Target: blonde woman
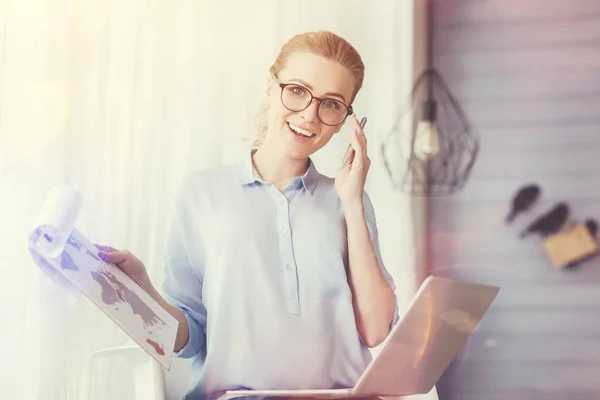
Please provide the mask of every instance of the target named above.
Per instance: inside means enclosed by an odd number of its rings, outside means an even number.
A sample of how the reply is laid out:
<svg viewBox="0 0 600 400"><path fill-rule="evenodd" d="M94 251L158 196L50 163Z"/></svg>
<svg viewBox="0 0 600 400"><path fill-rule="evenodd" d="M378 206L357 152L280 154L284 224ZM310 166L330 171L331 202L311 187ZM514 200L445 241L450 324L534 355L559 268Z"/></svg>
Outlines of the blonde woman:
<svg viewBox="0 0 600 400"><path fill-rule="evenodd" d="M194 359L186 399L215 398L226 389L296 389L352 387L371 359L368 348L381 344L398 318L394 283L380 256L374 211L364 186L370 163L367 153L367 140L352 109L352 104L362 85L364 66L358 53L348 42L333 33L321 31L297 35L285 44L270 70L271 75L265 95L265 123L259 131L252 150L238 163L191 173L181 186L175 199L168 233L164 277L160 293L151 283L143 263L128 251L102 247L102 257L119 266L169 311L180 322L174 352L179 357ZM310 156L329 142L345 123L350 124L353 155L333 179L319 173Z"/></svg>

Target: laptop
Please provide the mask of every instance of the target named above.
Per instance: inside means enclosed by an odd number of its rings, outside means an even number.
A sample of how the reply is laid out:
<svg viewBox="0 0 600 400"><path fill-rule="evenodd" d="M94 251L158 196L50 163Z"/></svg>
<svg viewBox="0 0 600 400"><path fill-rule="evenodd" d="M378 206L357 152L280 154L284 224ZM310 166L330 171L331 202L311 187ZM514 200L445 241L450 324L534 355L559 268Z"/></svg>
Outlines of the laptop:
<svg viewBox="0 0 600 400"><path fill-rule="evenodd" d="M228 390L218 400L223 400L249 396L254 397L311 398L353 398L377 396L406 396L429 393L473 331L498 294L499 287L433 276L428 276L413 298L408 310L381 345L379 353L375 356L353 387L340 389Z"/></svg>

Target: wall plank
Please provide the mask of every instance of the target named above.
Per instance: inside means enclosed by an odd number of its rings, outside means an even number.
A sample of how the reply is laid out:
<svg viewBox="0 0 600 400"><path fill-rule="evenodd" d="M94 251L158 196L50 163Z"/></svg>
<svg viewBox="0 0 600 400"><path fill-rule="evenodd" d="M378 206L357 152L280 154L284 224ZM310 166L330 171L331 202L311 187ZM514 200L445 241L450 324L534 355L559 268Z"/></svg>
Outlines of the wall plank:
<svg viewBox="0 0 600 400"><path fill-rule="evenodd" d="M582 73L591 73L599 70L600 62L600 54L596 53L597 45L589 44L585 45L571 46L561 49L548 48L530 49L522 49L517 46L511 51L502 51L494 52L491 48L487 52L462 54L460 58L453 57L450 53L434 56L434 63L445 76L450 78L459 77L482 77L502 79L507 79L509 75L530 74L549 74L565 73L569 74Z"/></svg>
<svg viewBox="0 0 600 400"><path fill-rule="evenodd" d="M435 0L437 9L433 17L435 29L457 26L483 30L488 26L493 25L509 26L525 24L533 22L541 23L556 22L570 22L577 23L582 20L594 19L600 17L600 3L595 0L574 0L570 1L558 0L534 0L528 1L512 0Z"/></svg>
<svg viewBox="0 0 600 400"><path fill-rule="evenodd" d="M494 101L510 101L561 100L566 101L580 98L595 97L600 91L600 78L596 70L572 71L556 71L548 70L543 73L533 75L529 74L513 74L507 77L496 75L484 76L467 75L459 71L452 76L447 72L451 72L447 66L439 65L440 71L445 70L443 77L451 87L454 95L461 98L464 103L489 100ZM447 41L449 36L443 36Z"/></svg>
<svg viewBox="0 0 600 400"><path fill-rule="evenodd" d="M596 45L600 37L600 28L595 17L578 19L577 26L572 21L560 20L549 22L532 19L525 24L518 25L514 24L488 25L485 30L480 30L478 35L471 35L472 26L466 25L459 25L445 28L438 25L439 31L452 31L447 35L439 35L437 44L439 49L436 55L451 54L457 52L488 52L490 48L496 51L514 51L514 43L519 42L519 49L531 49L550 48L554 49L587 44Z"/></svg>
<svg viewBox="0 0 600 400"><path fill-rule="evenodd" d="M593 342L590 352L594 355L593 349L600 344L596 334L600 329L600 321L591 307L581 307L576 310L563 308L551 309L534 309L523 307L507 314L504 308L497 307L486 314L466 347L469 351L473 350L472 342L476 341L489 348L500 349L506 353L501 357L513 358L519 357L522 352L504 351L509 344L518 343L525 343L534 347L541 345L537 342L541 339L546 340L561 341L551 346L564 346L573 349L573 342L587 341L586 346L577 346L577 351L587 348L587 345ZM553 356L554 352L547 352L547 347L545 349L549 356ZM491 340L491 343L486 343L485 340Z"/></svg>
<svg viewBox="0 0 600 400"><path fill-rule="evenodd" d="M553 398L570 399L567 390L580 390L584 389L594 393L600 390L600 380L596 379L600 372L600 361L585 362L577 360L571 363L554 363L543 361L526 364L521 361L513 362L475 363L454 363L452 371L456 378L449 387L456 391L478 391L482 393L480 399L485 399L488 393L503 390L532 389L547 392L546 399ZM562 391L562 397L552 397L552 391Z"/></svg>

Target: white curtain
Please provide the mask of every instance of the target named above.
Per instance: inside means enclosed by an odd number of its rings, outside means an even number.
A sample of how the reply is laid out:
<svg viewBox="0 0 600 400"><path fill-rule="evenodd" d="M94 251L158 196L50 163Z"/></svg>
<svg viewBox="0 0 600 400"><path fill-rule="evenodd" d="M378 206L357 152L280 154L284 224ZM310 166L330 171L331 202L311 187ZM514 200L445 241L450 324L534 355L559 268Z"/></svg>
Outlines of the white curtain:
<svg viewBox="0 0 600 400"><path fill-rule="evenodd" d="M365 84L354 105L358 116L368 116L369 152L373 162L367 185L377 211L384 260L397 282L402 307L414 293L414 256L409 199L393 191L384 173L378 151L379 142L393 125L400 104L410 88L406 87L407 43L411 38L399 22L406 5L401 1L298 1L97 0L0 0L0 293L0 398L13 399L76 400L87 399L91 389L95 398L132 399L131 374L117 359L98 367L89 379L89 355L92 351L127 343L128 337L86 299L67 294L39 271L28 256L26 238L48 191L56 184L67 182L79 187L85 202L76 226L93 241L129 249L145 262L156 285L160 280L167 205L176 185L189 169L209 167L236 160L249 149L256 115L265 87L268 69L283 42L298 32L327 28L343 36L356 46L366 63ZM349 138L346 127L315 158L321 173L335 174Z"/></svg>

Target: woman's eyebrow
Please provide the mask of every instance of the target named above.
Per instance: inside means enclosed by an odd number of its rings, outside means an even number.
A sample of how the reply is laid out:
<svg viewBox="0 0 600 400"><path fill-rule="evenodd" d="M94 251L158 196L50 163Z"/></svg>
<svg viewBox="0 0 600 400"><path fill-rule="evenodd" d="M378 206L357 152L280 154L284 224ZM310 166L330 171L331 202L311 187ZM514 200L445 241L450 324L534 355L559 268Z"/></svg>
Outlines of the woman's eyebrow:
<svg viewBox="0 0 600 400"><path fill-rule="evenodd" d="M308 89L313 90L313 87L308 83L300 79L293 78L288 81L300 83L308 88ZM344 96L339 93L333 92L327 92L329 93L325 93L324 96L333 96L341 98L345 103L346 101L344 97Z"/></svg>

